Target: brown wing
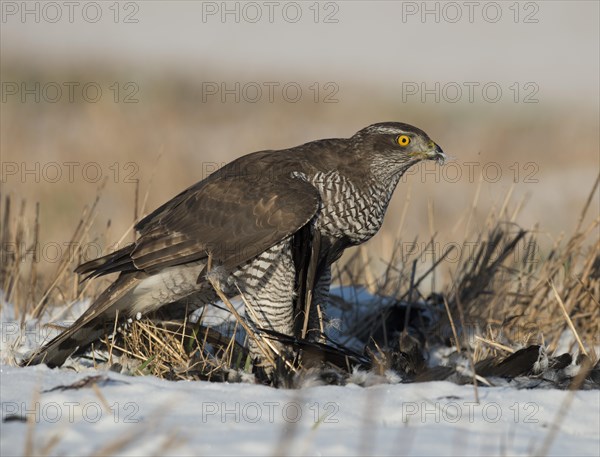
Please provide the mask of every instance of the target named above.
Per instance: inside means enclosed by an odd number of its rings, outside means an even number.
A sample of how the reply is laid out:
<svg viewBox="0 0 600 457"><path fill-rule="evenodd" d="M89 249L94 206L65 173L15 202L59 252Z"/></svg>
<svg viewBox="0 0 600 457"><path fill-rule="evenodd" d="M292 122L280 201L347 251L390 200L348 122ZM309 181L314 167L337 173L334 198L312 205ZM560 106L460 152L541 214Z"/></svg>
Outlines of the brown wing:
<svg viewBox="0 0 600 457"><path fill-rule="evenodd" d="M140 233L139 239L133 244L102 259L97 259L80 266L76 271L94 276L120 271L143 270L151 273L166 267L204 259L211 255L214 264L230 269L255 257L270 247L293 234L311 220L318 210L320 203L319 193L311 184L281 169L265 173L265 166L270 169L277 163L284 167L272 154L264 153L265 157L247 157L246 162L256 166L238 168L230 167L214 174L186 190L142 220L136 227Z"/></svg>
<svg viewBox="0 0 600 457"><path fill-rule="evenodd" d="M319 208L320 198L316 189L308 183L293 177L281 177L263 182L257 182L249 177L229 177L225 176L210 181L166 212L156 221L145 226L130 256L137 268L149 271L205 258L210 254L215 264L220 264L229 269L248 261L283 239L293 234L313 218Z"/></svg>

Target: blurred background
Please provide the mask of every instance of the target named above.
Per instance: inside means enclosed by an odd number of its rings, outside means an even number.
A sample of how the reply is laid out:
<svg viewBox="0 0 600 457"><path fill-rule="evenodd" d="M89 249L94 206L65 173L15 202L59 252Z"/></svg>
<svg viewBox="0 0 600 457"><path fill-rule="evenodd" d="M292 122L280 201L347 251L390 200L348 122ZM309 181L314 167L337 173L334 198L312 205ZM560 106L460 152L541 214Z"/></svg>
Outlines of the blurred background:
<svg viewBox="0 0 600 457"><path fill-rule="evenodd" d="M292 2L195 2L186 1L116 2L3 2L0 35L2 93L0 135L2 198L26 202L25 212L33 214L38 201L42 268L55 262L54 253L43 248L68 243L86 206L91 204L105 181L90 237L104 248L120 240L135 220L235 157L258 150L286 148L319 138L346 137L372 123L391 120L411 123L425 130L454 159L443 167L425 163L400 182L381 233L367 244L370 259L385 265L397 240L426 242L436 232L438 257L445 243L462 242L466 230L481 227L488 213L499 210L510 193L510 208L523 208L515 221L524 228L540 230L540 239L550 245L564 233L573 230L599 171L599 3L590 1L514 2L399 2L382 1ZM587 220L599 217L598 193L594 194ZM89 257L101 254L92 248Z"/></svg>

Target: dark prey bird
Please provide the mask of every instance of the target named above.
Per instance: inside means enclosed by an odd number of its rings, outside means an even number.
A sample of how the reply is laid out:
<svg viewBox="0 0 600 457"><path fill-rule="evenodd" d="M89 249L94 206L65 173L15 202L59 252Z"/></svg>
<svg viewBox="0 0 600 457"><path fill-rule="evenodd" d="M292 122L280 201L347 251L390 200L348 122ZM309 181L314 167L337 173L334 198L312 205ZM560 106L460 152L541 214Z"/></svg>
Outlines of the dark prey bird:
<svg viewBox="0 0 600 457"><path fill-rule="evenodd" d="M349 138L320 140L283 150L258 151L238 158L184 191L138 222L135 227L139 235L137 241L115 252L79 266L75 272L93 277L119 272L117 278L73 325L26 360L24 364L46 363L50 367L61 366L70 355L84 350L101 337L112 332L115 317L128 318L146 314L161 308L166 311L184 310L189 312L219 300L210 279L229 297L242 294L246 304L246 315L256 328L318 340L320 335L315 308L327 300L331 278L331 266L348 247L358 245L370 239L380 228L391 196L402 175L412 166L423 160L445 161L444 152L421 130L405 123L385 122L368 126ZM256 344L250 341L250 350L254 357L262 358ZM308 318L303 312L310 309Z"/></svg>

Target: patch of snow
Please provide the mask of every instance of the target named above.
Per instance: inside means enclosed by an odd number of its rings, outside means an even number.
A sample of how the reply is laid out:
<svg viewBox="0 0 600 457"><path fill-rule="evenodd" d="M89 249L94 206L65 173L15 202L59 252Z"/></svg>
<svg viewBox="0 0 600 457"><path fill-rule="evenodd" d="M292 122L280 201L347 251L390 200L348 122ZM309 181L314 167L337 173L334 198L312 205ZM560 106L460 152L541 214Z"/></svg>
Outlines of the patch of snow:
<svg viewBox="0 0 600 457"><path fill-rule="evenodd" d="M88 375L39 366L23 368L0 366L2 388L0 396L3 420L0 447L1 456L20 455L24 452L28 425L18 418L33 420L33 441L37 452L54 439L58 440L51 454L86 455L101 451L125 439L124 447L112 452L121 455L161 454L166 455L428 455L537 455L548 437L553 436L548 455L600 455L600 391L518 390L508 387L479 388L480 404L474 403L474 386L461 386L448 382L434 382L414 384L379 384L365 389L355 385L306 387L296 390L276 389L259 385L159 380L151 376L133 377L110 372L103 374L97 389L89 387L68 390L52 389L74 383ZM556 430L552 430L562 404L571 396L571 404Z"/></svg>
<svg viewBox="0 0 600 457"><path fill-rule="evenodd" d="M47 307L46 311L40 319L34 319L27 315L22 325L21 317L13 304L5 301L0 291L0 325L1 329L0 348L0 364L14 364L15 357L19 359L29 352L37 348L62 332L61 328L67 328L90 306L90 300L83 300L74 302L67 306Z"/></svg>

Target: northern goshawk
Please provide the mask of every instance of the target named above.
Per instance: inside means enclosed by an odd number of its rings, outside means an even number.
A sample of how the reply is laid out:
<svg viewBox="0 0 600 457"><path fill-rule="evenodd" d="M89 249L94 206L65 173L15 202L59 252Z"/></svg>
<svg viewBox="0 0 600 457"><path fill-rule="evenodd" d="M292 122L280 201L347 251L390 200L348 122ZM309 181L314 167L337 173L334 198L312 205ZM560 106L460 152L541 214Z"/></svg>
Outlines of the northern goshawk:
<svg viewBox="0 0 600 457"><path fill-rule="evenodd" d="M111 273L120 273L116 279L72 326L47 344L24 363L30 364L45 363L49 366L60 366L71 355L86 348L112 329L116 316L126 319L160 309L184 309L189 312L219 300L212 284L217 284L228 297L242 294L247 306L246 314L256 327L296 336L308 332L308 338L319 339L314 308L327 300L331 278L331 266L348 247L358 245L370 239L380 228L391 196L403 173L422 160L444 161L445 154L421 129L403 123L385 122L368 126L349 138L320 140L283 150L269 150L252 153L236 159L187 189L138 222L135 227L139 235L137 241L115 252L79 266L75 272L95 277ZM250 347L252 356L261 357L252 341ZM311 310L307 318L303 313L306 302Z"/></svg>

